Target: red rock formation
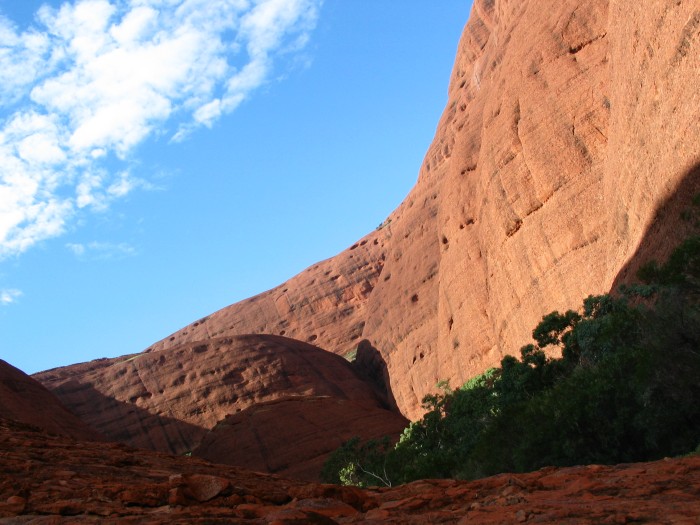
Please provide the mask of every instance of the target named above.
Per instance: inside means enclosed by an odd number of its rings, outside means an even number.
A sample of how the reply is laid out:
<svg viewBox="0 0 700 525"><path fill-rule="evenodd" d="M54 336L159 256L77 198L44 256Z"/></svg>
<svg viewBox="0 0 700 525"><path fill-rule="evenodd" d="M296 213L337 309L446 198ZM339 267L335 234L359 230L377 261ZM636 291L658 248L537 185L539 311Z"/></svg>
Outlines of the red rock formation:
<svg viewBox="0 0 700 525"><path fill-rule="evenodd" d="M621 268L628 263L647 234L658 209L685 179L689 191L700 192L700 180L689 171L700 159L699 46L696 4L652 1L630 7L628 2L600 0L530 1L476 0L460 45L449 90L449 102L420 173L418 184L392 218L393 241L387 245L384 272L370 299L364 336L385 355L398 405L409 417L416 417L419 399L440 379L450 379L454 385L496 363L504 353L516 353L543 314L554 309L576 308L588 294L608 291ZM682 232L673 230L655 256L662 258L679 238Z"/></svg>
<svg viewBox="0 0 700 525"><path fill-rule="evenodd" d="M325 455L339 446L342 440L357 435L369 438L385 434L397 435L407 423L402 416L385 410L391 405L375 386L362 379L347 360L308 344L279 336L254 335L216 338L117 359L106 359L80 365L43 372L35 376L80 417L109 438L136 446L177 453L192 451L215 425L228 416L252 407L256 409L245 413L258 415L276 405L269 405L269 401L282 400L295 411L285 414L277 411L272 419L256 418L243 435L249 446L264 446L267 439L286 436L285 445L293 444L293 450L270 451L265 457L273 471L288 469L306 473L307 477L317 477ZM251 463L245 454L223 455L217 451L215 459L265 468L264 463ZM223 431L207 441L213 449L222 450L232 441ZM270 432L270 436L249 439L251 432ZM217 446L210 443L221 434L225 441ZM329 414L331 406L344 408L334 415ZM286 454L291 454L299 464L294 466ZM325 437L320 445L316 432Z"/></svg>
<svg viewBox="0 0 700 525"><path fill-rule="evenodd" d="M38 382L4 361L0 359L0 418L17 421L37 428L50 433L66 436L76 439L102 441L102 437L62 405L57 398Z"/></svg>
<svg viewBox="0 0 700 525"><path fill-rule="evenodd" d="M379 408L366 406L350 400L327 396L321 397L302 396L255 404L221 421L204 439L193 455L215 462L239 466L257 471L274 473L287 477L317 482L327 456L348 440L361 433L364 439L381 438L386 435L398 436L408 424L407 420L395 412Z"/></svg>
<svg viewBox="0 0 700 525"><path fill-rule="evenodd" d="M679 212L671 206L663 217L659 211L681 187L689 196L700 190L697 167L700 162L700 36L700 10L695 2L654 0L633 3L617 0L476 0L458 48L447 105L412 192L379 229L339 255L310 268L275 289L226 308L179 331L145 351L160 356L201 340L247 333L280 334L316 344L340 355L351 351L360 339L366 339L383 355L398 407L411 419L421 415L420 400L443 378L455 385L497 363L505 353L516 353L545 312L577 307L587 294L608 292L623 268L630 274L642 257L663 257L683 234L680 229L666 228L660 242L649 244L646 239ZM82 375L108 374L108 368L87 371L79 366L61 373L83 383ZM146 383L161 373L142 369Z"/></svg>
<svg viewBox="0 0 700 525"><path fill-rule="evenodd" d="M427 480L387 489L362 489L291 481L234 467L211 464L197 458L178 457L111 444L81 442L37 432L7 420L0 420L0 457L3 461L0 482L0 521L4 523L96 523L203 524L208 523L261 524L423 523L480 524L544 523L549 524L624 523L695 524L700 513L700 457L616 466L593 466L558 469L548 468L529 474L505 474L472 482L449 480Z"/></svg>
<svg viewBox="0 0 700 525"><path fill-rule="evenodd" d="M338 354L348 353L360 338L368 339L384 356L398 406L410 418L420 415L420 400L443 378L457 385L525 344L542 315L554 309L576 308L587 294L609 291L623 267L635 267L634 257L664 256L683 234L675 229L651 250L637 252L654 226L679 214L673 208L661 219L656 212L682 183L689 195L700 190L696 166L700 161L700 73L700 12L694 2L595 0L476 0L460 43L449 89L449 101L412 192L382 227L346 251L311 268L269 292L221 310L152 346L157 351L187 342L240 333L279 333L318 344Z"/></svg>

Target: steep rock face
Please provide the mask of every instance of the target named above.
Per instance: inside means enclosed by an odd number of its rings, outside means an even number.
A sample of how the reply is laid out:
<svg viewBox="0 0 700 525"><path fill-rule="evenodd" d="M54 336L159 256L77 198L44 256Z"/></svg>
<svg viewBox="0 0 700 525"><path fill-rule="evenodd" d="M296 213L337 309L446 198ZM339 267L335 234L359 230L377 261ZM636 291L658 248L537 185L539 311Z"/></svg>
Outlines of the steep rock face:
<svg viewBox="0 0 700 525"><path fill-rule="evenodd" d="M135 446L176 453L192 451L210 430L227 416L257 404L282 399L324 396L337 401L351 401L358 411L386 413L387 401L377 390L360 378L351 365L344 359L311 345L280 336L252 335L209 339L205 342L183 344L166 350L153 351L122 358L101 360L74 367L61 368L41 373L35 376L78 416L109 438ZM355 424L341 413L338 418L346 428L353 428L355 434L364 435L364 422ZM399 429L393 420L385 419L386 425L376 425L387 433L396 433ZM305 454L299 442L299 454Z"/></svg>
<svg viewBox="0 0 700 525"><path fill-rule="evenodd" d="M609 291L621 268L632 258L657 216L657 210L682 182L689 193L700 191L700 183L692 168L700 159L700 132L698 6L690 2L646 2L629 10L629 3L604 0L549 2L476 1L461 41L449 90L449 101L415 187L393 221L397 241L388 246L384 273L393 279L379 282L370 300L364 337L384 353L398 406L410 417L419 416L418 401L440 379L449 379L454 386L497 362L506 353L516 353L545 312L578 307L585 296ZM664 243L647 254L663 258L684 232L671 230ZM674 209L663 220L673 220L680 210Z"/></svg>
<svg viewBox="0 0 700 525"><path fill-rule="evenodd" d="M50 433L66 436L79 440L90 440L99 441L104 440L100 435L62 405L57 398L38 382L4 361L0 359L0 418L17 421L32 426Z"/></svg>
<svg viewBox="0 0 700 525"><path fill-rule="evenodd" d="M616 36L611 43L611 59L610 98L613 109L609 125L610 140L606 162L605 197L611 208L607 225L608 244L605 256L608 263L606 279L614 279L620 266L631 263L627 258L636 250L640 261L669 254L679 237L684 237L694 224L679 213L700 190L700 41L700 5L696 2L654 2L641 4L610 0L610 32ZM638 261L631 261L632 271L638 266ZM640 239L639 232L645 232L646 238Z"/></svg>
<svg viewBox="0 0 700 525"><path fill-rule="evenodd" d="M609 112L605 89L608 85L607 6L605 1L524 2L476 1L460 44L449 91L449 102L419 176L419 181L395 220L407 231L387 253L386 271L393 279L376 287L369 306L370 315L364 336L385 353L398 405L410 416L415 417L420 399L440 379L448 379L455 385L496 363L507 352L514 352L529 339L529 332L546 310L575 306L586 294L604 289L601 233L605 230L605 218L595 211L600 205L606 129ZM395 296L403 296L402 311L374 316ZM421 235L412 234L420 223Z"/></svg>
<svg viewBox="0 0 700 525"><path fill-rule="evenodd" d="M361 433L364 439L381 438L387 434L398 436L409 422L397 413L384 409L364 406L353 401L328 396L320 397L305 396L258 403L224 419L206 436L200 446L193 451L194 455L213 462L234 465L257 471L274 473L286 477L317 482L327 456L348 440Z"/></svg>
<svg viewBox="0 0 700 525"><path fill-rule="evenodd" d="M316 344L343 355L364 338L383 355L398 408L411 419L421 415L420 400L444 378L456 386L529 342L531 331L545 312L578 307L587 294L608 292L614 284L630 278L641 261L651 256L662 258L688 230L677 218L681 204L700 190L700 13L697 2L656 0L633 3L616 0L476 0L458 48L447 105L412 192L380 228L340 255L314 266L275 289L226 308L175 333L145 351L154 354L189 342L244 333L280 334Z"/></svg>
<svg viewBox="0 0 700 525"><path fill-rule="evenodd" d="M196 458L176 457L112 444L84 443L33 432L12 422L0 420L0 453L4 473L0 482L0 523L91 523L208 524L212 523L247 524L426 523L465 524L509 524L526 522L560 524L603 523L697 523L700 507L700 459L696 457L637 464L544 469L530 474L505 474L472 482L451 480L426 480L388 489L362 489L293 481L223 465L215 465Z"/></svg>

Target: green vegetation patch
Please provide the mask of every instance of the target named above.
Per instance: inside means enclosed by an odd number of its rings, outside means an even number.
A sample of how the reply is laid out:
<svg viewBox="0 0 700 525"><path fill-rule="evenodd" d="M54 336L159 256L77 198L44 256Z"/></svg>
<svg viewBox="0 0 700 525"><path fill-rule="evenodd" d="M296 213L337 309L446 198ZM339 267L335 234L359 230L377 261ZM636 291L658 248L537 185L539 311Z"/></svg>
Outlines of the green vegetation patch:
<svg viewBox="0 0 700 525"><path fill-rule="evenodd" d="M357 354L357 345L350 350L342 356L347 360L347 361L352 363L356 360Z"/></svg>

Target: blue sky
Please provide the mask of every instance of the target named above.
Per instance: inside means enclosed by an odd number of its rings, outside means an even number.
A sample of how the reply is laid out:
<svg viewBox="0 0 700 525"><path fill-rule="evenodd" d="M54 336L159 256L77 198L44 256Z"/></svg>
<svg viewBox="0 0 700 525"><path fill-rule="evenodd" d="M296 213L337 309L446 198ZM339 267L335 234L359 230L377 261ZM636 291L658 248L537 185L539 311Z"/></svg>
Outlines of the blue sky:
<svg viewBox="0 0 700 525"><path fill-rule="evenodd" d="M411 189L447 98L447 87L458 40L471 8L468 0L91 0L70 3L0 0L0 357L28 373L92 359L137 352L196 319L275 286L314 263L337 254L381 223Z"/></svg>

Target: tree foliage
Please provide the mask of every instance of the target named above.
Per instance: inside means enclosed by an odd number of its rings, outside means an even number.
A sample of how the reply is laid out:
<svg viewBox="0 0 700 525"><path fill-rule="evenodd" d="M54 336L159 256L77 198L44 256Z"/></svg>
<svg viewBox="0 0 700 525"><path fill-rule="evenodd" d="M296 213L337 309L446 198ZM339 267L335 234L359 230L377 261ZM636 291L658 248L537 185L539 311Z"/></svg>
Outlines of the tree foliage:
<svg viewBox="0 0 700 525"><path fill-rule="evenodd" d="M700 256L700 238L692 237L680 245L665 264L652 263L639 270L640 284L622 288L619 294L586 297L580 311L553 312L545 316L533 331L534 343L521 348L519 359L506 355L498 368L490 369L454 391L447 388L424 399L425 416L410 424L393 447L387 441L362 443L356 438L345 444L328 462L323 476L329 481L363 485L394 484L423 478L446 477L474 478L506 471L528 471L544 466L639 461L689 453L700 445Z"/></svg>

